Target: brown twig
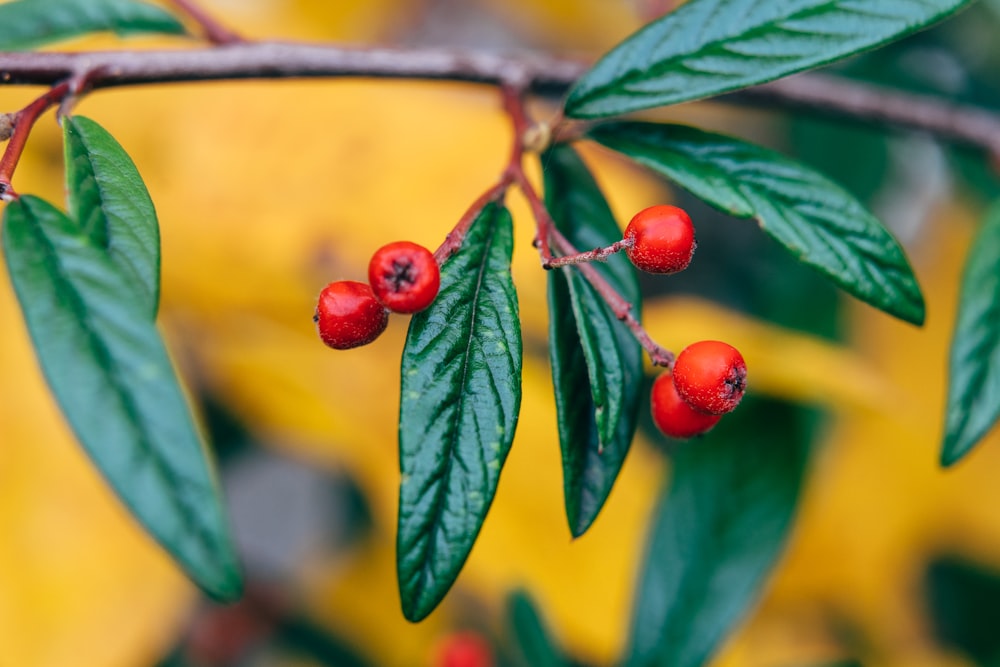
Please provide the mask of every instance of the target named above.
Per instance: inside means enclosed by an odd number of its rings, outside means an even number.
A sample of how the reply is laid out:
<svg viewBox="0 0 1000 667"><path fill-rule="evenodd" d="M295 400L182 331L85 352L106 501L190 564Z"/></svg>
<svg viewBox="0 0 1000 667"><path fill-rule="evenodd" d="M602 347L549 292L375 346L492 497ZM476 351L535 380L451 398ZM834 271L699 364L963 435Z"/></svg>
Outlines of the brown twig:
<svg viewBox="0 0 1000 667"><path fill-rule="evenodd" d="M213 44L220 45L239 43L245 41L242 37L221 23L208 13L196 3L189 0L172 0L173 3L199 25L208 40Z"/></svg>

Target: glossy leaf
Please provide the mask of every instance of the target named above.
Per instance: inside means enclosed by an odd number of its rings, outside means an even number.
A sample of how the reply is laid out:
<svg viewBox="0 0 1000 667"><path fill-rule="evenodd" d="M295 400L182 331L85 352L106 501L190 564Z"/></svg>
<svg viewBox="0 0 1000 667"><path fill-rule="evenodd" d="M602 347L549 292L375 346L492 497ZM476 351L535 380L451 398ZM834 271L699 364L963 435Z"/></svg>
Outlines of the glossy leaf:
<svg viewBox="0 0 1000 667"><path fill-rule="evenodd" d="M63 118L64 145L69 215L75 219L96 246L106 249L109 257L118 267L137 291L141 301L147 303L151 317L155 317L158 308L160 280L160 245L158 221L151 198L134 164L120 144L103 128L88 118L77 116Z"/></svg>
<svg viewBox="0 0 1000 667"><path fill-rule="evenodd" d="M567 663L553 642L535 605L526 591L517 591L509 596L507 603L508 622L524 665L528 667L565 667Z"/></svg>
<svg viewBox="0 0 1000 667"><path fill-rule="evenodd" d="M7 265L42 371L70 426L102 474L135 516L208 594L223 600L233 600L241 593L242 581L213 468L177 381L159 333L148 316L147 304L140 302L124 274L75 222L41 199L25 196L6 206L1 237Z"/></svg>
<svg viewBox="0 0 1000 667"><path fill-rule="evenodd" d="M654 515L651 538L638 582L630 643L629 667L699 667L705 664L759 596L764 580L781 553L799 497L808 446L808 432L797 409L783 404L746 400L735 413L728 415L706 436L678 447L669 491L662 498Z"/></svg>
<svg viewBox="0 0 1000 667"><path fill-rule="evenodd" d="M733 138L679 125L636 123L615 123L592 129L591 136L606 146L620 152L672 180L706 202L735 217L756 219L761 228L801 261L819 271L848 293L907 322L922 324L925 314L924 300L917 281L900 245L887 229L854 197L819 173L776 152Z"/></svg>
<svg viewBox="0 0 1000 667"><path fill-rule="evenodd" d="M609 52L574 85L564 105L567 115L578 118L599 118L717 95L816 67L881 45L936 22L968 4L967 0L710 0L690 0L644 27Z"/></svg>
<svg viewBox="0 0 1000 667"><path fill-rule="evenodd" d="M510 271L512 248L512 223L508 211L491 203L476 218L460 250L442 266L440 294L431 306L412 318L402 358L399 439L401 473L397 551L398 573L404 616L416 622L431 612L453 584L469 554L495 494L500 473L514 436L521 399L522 347L518 306Z"/></svg>
<svg viewBox="0 0 1000 667"><path fill-rule="evenodd" d="M581 536L591 525L608 497L629 448L636 427L643 372L642 347L576 267L566 267L549 272L548 297L550 316L550 353L563 464L565 505L572 536ZM621 232L599 188L586 167L571 147L562 144L545 153L545 199L557 227L578 250L587 250L621 240ZM640 297L634 269L627 258L621 254L591 265L639 311Z"/></svg>
<svg viewBox="0 0 1000 667"><path fill-rule="evenodd" d="M158 33L181 34L185 32L183 25L169 13L156 6L130 0L17 0L0 5L0 50L7 51L27 50L46 44L94 32L111 31L121 35L136 33Z"/></svg>
<svg viewBox="0 0 1000 667"><path fill-rule="evenodd" d="M959 307L951 348L944 440L941 459L944 466L952 465L963 457L990 430L1000 417L1000 202L991 208L970 250L962 282Z"/></svg>

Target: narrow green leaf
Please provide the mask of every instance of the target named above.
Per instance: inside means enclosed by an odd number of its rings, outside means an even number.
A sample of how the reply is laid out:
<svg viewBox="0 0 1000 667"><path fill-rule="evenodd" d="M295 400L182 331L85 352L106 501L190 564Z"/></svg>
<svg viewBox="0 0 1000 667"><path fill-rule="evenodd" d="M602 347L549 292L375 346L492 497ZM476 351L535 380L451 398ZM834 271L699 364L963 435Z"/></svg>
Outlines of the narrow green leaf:
<svg viewBox="0 0 1000 667"><path fill-rule="evenodd" d="M816 67L881 45L925 27L957 11L971 0L691 0L644 27L609 52L574 85L564 105L568 116L579 118L599 118L717 95Z"/></svg>
<svg viewBox="0 0 1000 667"><path fill-rule="evenodd" d="M46 44L94 32L111 31L121 35L136 33L156 33L183 34L185 30L182 24L170 14L156 6L131 0L18 0L0 5L0 50L7 51L27 50Z"/></svg>
<svg viewBox="0 0 1000 667"><path fill-rule="evenodd" d="M158 222L152 200L134 164L120 144L103 128L88 118L78 116L64 118L63 125L68 205L70 216L77 221L95 245L106 249L109 256L139 293L140 300L148 304L151 317L155 318L158 309L160 280L160 243Z"/></svg>
<svg viewBox="0 0 1000 667"><path fill-rule="evenodd" d="M70 426L102 474L135 516L208 594L223 600L233 600L241 593L242 581L213 468L177 381L159 333L125 277L102 249L96 246L77 224L46 202L27 195L6 206L1 236L7 265L42 371Z"/></svg>
<svg viewBox="0 0 1000 667"><path fill-rule="evenodd" d="M476 218L460 250L442 267L440 292L433 305L412 318L402 358L399 438L401 474L397 552L397 567L404 616L417 622L433 610L454 583L474 543L496 491L500 473L513 440L521 399L522 347L518 306L510 271L512 248L512 221L506 208L491 203Z"/></svg>
<svg viewBox="0 0 1000 667"><path fill-rule="evenodd" d="M595 519L609 495L631 443L636 426L643 372L642 348L630 331L617 319L605 301L574 266L551 271L548 280L548 298L550 314L550 353L563 464L565 505L572 536L581 536ZM590 172L571 147L560 144L544 154L546 204L558 228L580 251L610 244L621 239L621 231ZM638 311L640 296L635 272L626 256L619 255L592 266Z"/></svg>
<svg viewBox="0 0 1000 667"><path fill-rule="evenodd" d="M778 153L747 142L685 126L643 123L615 123L593 129L592 138L665 176L708 203L737 218L755 218L762 229L792 253L797 259L819 271L852 295L896 317L915 324L923 324L925 313L923 296L902 248L888 230L853 196L817 172Z"/></svg>
<svg viewBox="0 0 1000 667"><path fill-rule="evenodd" d="M780 554L792 520L802 482L808 448L808 432L798 409L782 404L751 400L723 419L709 435L679 448L674 462L672 483L660 502L654 518L649 546L637 585L628 667L699 667L705 664L759 595L764 581Z"/></svg>
<svg viewBox="0 0 1000 667"><path fill-rule="evenodd" d="M524 665L528 667L565 667L567 663L553 642L538 611L527 592L523 591L516 591L508 597L507 606L508 624L511 630Z"/></svg>
<svg viewBox="0 0 1000 667"><path fill-rule="evenodd" d="M941 457L942 465L949 466L961 459L990 430L1000 417L1000 201L990 209L970 251L962 282L959 307L951 348L948 391L943 448Z"/></svg>

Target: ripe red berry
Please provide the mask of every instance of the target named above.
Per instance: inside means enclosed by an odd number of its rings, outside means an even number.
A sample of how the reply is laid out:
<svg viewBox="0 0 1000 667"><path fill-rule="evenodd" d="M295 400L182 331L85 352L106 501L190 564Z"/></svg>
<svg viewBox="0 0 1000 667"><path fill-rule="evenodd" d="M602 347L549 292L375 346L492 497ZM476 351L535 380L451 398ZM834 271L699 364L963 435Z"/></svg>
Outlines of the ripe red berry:
<svg viewBox="0 0 1000 667"><path fill-rule="evenodd" d="M651 392L651 408L653 421L661 432L672 438L687 439L707 432L721 419L721 415L712 415L697 411L681 398L675 387L671 372L664 372L654 380Z"/></svg>
<svg viewBox="0 0 1000 667"><path fill-rule="evenodd" d="M624 235L625 240L631 240L632 245L626 249L626 254L635 266L644 271L652 273L669 274L681 271L689 265L696 247L693 224L687 213L678 207L667 205L659 205L644 209L635 215L626 228Z"/></svg>
<svg viewBox="0 0 1000 667"><path fill-rule="evenodd" d="M329 284L321 291L314 317L321 339L330 347L336 349L348 349L371 343L385 330L388 320L388 312L376 299L369 285L354 281L337 281Z"/></svg>
<svg viewBox="0 0 1000 667"><path fill-rule="evenodd" d="M481 635L474 632L465 631L453 634L444 639L439 648L435 667L493 667L494 663L492 647Z"/></svg>
<svg viewBox="0 0 1000 667"><path fill-rule="evenodd" d="M422 246L408 241L399 241L384 246L375 252L369 263L369 281L376 298L387 308L396 313L415 313L428 307L437 295L440 285L440 271L432 253Z"/></svg>
<svg viewBox="0 0 1000 667"><path fill-rule="evenodd" d="M695 343L682 350L676 360L673 371L674 380L678 394L695 409L710 414L718 415L730 412L739 404L746 387L747 365L738 350L724 342L709 340Z"/></svg>

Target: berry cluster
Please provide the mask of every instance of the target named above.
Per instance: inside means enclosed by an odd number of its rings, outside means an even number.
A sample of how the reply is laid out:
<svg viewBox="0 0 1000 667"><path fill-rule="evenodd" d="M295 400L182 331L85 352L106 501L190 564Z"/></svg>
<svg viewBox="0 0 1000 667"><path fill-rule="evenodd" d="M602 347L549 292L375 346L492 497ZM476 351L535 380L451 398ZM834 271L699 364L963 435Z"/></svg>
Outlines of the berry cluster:
<svg viewBox="0 0 1000 667"><path fill-rule="evenodd" d="M651 394L651 406L654 423L666 435L676 438L690 438L707 432L727 413L735 409L742 397L746 386L746 364L740 352L726 343L718 341L700 341L684 349L677 357L672 370L662 374L654 382ZM646 272L668 274L679 272L690 264L696 245L691 219L685 211L674 206L660 205L642 210L632 218L624 233L626 254L636 267Z"/></svg>
<svg viewBox="0 0 1000 667"><path fill-rule="evenodd" d="M377 338L387 327L389 312L412 314L429 307L437 295L440 285L439 267L432 253L422 246L408 241L399 241L384 246L374 253L368 267L368 283L346 280L331 282L320 293L314 317L321 338L325 344L334 349L348 349L368 344Z"/></svg>

